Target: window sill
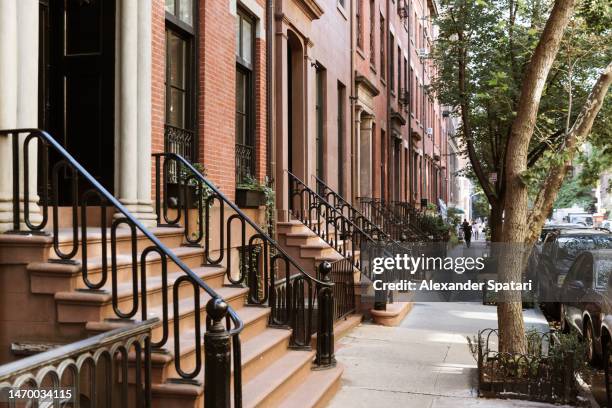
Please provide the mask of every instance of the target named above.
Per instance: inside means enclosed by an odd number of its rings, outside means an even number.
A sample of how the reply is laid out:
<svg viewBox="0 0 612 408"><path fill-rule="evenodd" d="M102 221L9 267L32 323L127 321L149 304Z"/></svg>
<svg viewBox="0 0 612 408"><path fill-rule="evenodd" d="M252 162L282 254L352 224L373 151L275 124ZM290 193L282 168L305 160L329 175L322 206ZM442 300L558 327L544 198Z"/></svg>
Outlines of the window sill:
<svg viewBox="0 0 612 408"><path fill-rule="evenodd" d="M370 69L372 73L377 74L377 72L374 64L370 64Z"/></svg>
<svg viewBox="0 0 612 408"><path fill-rule="evenodd" d="M366 59L364 52L361 48L357 47L356 50L358 55L364 60Z"/></svg>
<svg viewBox="0 0 612 408"><path fill-rule="evenodd" d="M384 86L386 86L386 81L385 79L381 77L380 80L381 84Z"/></svg>

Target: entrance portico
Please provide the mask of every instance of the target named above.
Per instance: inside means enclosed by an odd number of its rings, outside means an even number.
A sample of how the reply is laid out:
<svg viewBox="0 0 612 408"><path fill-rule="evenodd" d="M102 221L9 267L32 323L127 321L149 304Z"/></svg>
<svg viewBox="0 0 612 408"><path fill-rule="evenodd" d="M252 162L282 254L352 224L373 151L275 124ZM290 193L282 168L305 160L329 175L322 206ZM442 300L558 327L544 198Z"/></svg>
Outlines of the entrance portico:
<svg viewBox="0 0 612 408"><path fill-rule="evenodd" d="M0 3L0 76L0 129L27 128L44 128L57 140L89 170L111 191L115 193L131 212L146 224L153 225L156 219L151 200L151 5L150 0L123 1L107 0L67 3L55 0L5 0ZM77 25L81 20L79 13L95 16L107 13L110 8L114 10L113 30L115 51L107 55L100 51L98 64L111 64L112 82L102 84L102 91L110 92L114 109L96 111L96 99L99 95L78 87L56 99L46 98L72 78L87 78L87 63L78 63L66 59L78 53L63 44L70 28L70 24L61 24L65 31L50 36L49 26L57 26L57 21L46 20L60 16ZM0 231L10 230L12 223L12 163L10 139L0 136ZM100 124L99 133L79 131L71 134L66 125L79 114L79 109L84 113L95 114ZM91 152L100 146L91 137L107 138L112 147L101 159L99 169L92 163ZM29 154L30 170L29 191L37 191L36 169L37 151L31 148ZM102 38L103 31L109 28L100 23L99 27L89 27L91 38ZM57 58L51 66L52 74L48 76L46 55L52 54L50 50L56 50ZM30 214L36 214L38 197L31 195ZM114 176L105 178L103 171ZM78 32L84 32L77 27L72 27ZM69 97L73 99L71 103L66 103ZM51 118L44 118L49 111ZM52 104L48 112L45 107ZM70 20L72 12L75 18Z"/></svg>

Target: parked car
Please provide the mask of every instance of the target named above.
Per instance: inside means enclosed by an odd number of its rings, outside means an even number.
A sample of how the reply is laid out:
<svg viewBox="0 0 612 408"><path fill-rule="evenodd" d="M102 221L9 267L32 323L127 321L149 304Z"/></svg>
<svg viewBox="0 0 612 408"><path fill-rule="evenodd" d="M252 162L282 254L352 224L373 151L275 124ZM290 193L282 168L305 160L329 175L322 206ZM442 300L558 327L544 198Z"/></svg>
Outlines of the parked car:
<svg viewBox="0 0 612 408"><path fill-rule="evenodd" d="M609 231L583 228L581 229L569 228L556 230L548 234L542 246L537 265L537 272L535 277L540 301L545 302L544 307L553 317L559 318L557 300L558 292L571 266L580 252L590 250L612 248L612 235Z"/></svg>
<svg viewBox="0 0 612 408"><path fill-rule="evenodd" d="M612 220L605 220L601 223L600 228L606 229L610 231L612 231Z"/></svg>
<svg viewBox="0 0 612 408"><path fill-rule="evenodd" d="M610 277L612 270L612 249L600 249L581 252L574 261L561 288L559 295L561 300L559 313L562 331L566 332L571 328L575 329L584 337L586 344L586 357L589 362L594 363L600 361L604 353L604 347L608 346L612 329L612 281Z"/></svg>

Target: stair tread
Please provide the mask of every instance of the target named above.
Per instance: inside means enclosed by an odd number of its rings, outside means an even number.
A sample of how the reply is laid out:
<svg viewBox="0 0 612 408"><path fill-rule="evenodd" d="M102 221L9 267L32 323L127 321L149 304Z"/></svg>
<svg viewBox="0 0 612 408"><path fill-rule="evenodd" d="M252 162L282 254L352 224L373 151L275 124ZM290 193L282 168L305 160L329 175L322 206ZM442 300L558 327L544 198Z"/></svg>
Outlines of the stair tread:
<svg viewBox="0 0 612 408"><path fill-rule="evenodd" d="M180 227L152 227L147 229L157 237L183 234L184 229ZM73 241L73 228L58 228L58 240L60 244ZM102 229L99 227L87 227L87 240L100 240L102 235ZM131 236L131 230L128 228L120 228L122 227L116 229L116 238L125 238ZM111 228L106 228L108 241L110 244ZM137 229L136 228L137 237L144 237L144 233ZM77 229L79 240L82 236L82 231L80 227Z"/></svg>
<svg viewBox="0 0 612 408"><path fill-rule="evenodd" d="M326 393L342 375L344 368L341 364L332 368L323 370L311 371L304 382L303 382L281 401L277 408L291 408L295 407L296 401L299 401L301 407L308 408L317 406Z"/></svg>
<svg viewBox="0 0 612 408"><path fill-rule="evenodd" d="M303 366L310 363L314 359L315 352L311 350L304 351L302 350L291 350L285 354L270 365L247 383L243 385L243 400L246 406L256 406L264 400L271 393L299 370Z"/></svg>
<svg viewBox="0 0 612 408"><path fill-rule="evenodd" d="M291 330L271 328L268 327L260 333L249 339L241 343L241 349L242 365L246 364L284 340L289 338L291 334ZM182 355L192 352L195 348L195 331L194 329L183 332L179 344ZM167 350L172 351L174 338L169 336L167 344L171 347L164 346ZM247 320L240 312L239 315L246 326L256 319L251 318Z"/></svg>
<svg viewBox="0 0 612 408"><path fill-rule="evenodd" d="M100 289L106 291L106 293L91 292L83 291L56 292L55 298L59 300L87 300L103 302L110 301L111 297L112 284L112 280L108 279L107 283ZM202 266L191 270L203 280L209 277L225 273L225 268L213 266ZM121 298L132 296L133 292L132 281L124 281L117 284L117 294L120 300ZM156 276L149 276L147 280L147 292L158 290L162 289L162 278L160 274ZM172 287L178 278L187 275L181 269L173 272L168 272L167 276L168 288Z"/></svg>

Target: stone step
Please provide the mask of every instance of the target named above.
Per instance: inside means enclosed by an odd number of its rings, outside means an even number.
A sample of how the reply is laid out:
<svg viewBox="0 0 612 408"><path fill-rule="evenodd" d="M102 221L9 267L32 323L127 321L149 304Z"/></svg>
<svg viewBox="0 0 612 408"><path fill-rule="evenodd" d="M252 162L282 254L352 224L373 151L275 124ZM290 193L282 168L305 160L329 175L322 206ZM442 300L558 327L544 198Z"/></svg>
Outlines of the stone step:
<svg viewBox="0 0 612 408"><path fill-rule="evenodd" d="M183 232L183 228L159 227L155 227L149 229L164 245L170 248L180 246L184 241ZM98 227L87 227L87 257L100 256L102 252L102 230ZM116 245L117 253L131 253L132 247L132 238L131 229L120 226L116 231ZM58 235L59 247L62 253L70 253L73 247L74 237L72 228L59 228ZM153 244L142 232L136 229L136 241L138 252ZM82 232L80 228L77 230L78 241L78 251L73 259L81 263L82 257ZM107 252L110 256L111 250L111 229L106 227ZM59 259L52 247L49 253L49 259Z"/></svg>
<svg viewBox="0 0 612 408"><path fill-rule="evenodd" d="M115 318L116 314L112 308L111 283L110 278L102 291L74 291L56 292L54 296L57 304L57 318L60 323L77 323ZM161 275L147 278L147 306L151 309L161 304L163 296ZM118 309L125 313L133 307L134 298L133 291L133 284L130 280L117 284ZM220 267L201 267L191 270L205 281L210 279L210 286L214 285L218 288L222 285L225 274L225 269ZM182 270L167 273L167 292L169 301L171 305L174 282L179 278L186 275ZM178 293L180 300L194 295L193 286L185 282L180 285ZM137 282L138 290L138 302L141 306L140 278ZM234 290L242 290L242 288L230 288ZM137 314L137 318L141 316Z"/></svg>
<svg viewBox="0 0 612 408"><path fill-rule="evenodd" d="M291 331L285 329L266 328L247 339L243 339L244 330L240 335L241 345L242 380L243 384L249 381L268 366L287 352ZM170 355L159 354L152 359L153 382L162 382L179 376L175 369L173 345L168 349ZM195 331L181 332L180 347L180 357L181 369L188 372L192 371L196 364L195 341ZM246 329L253 322L244 319L241 314ZM201 342L201 352L204 357L204 346ZM171 346L174 340L170 337L168 342ZM200 379L204 380L203 375L199 375Z"/></svg>
<svg viewBox="0 0 612 408"><path fill-rule="evenodd" d="M27 268L30 274L31 293L48 294L86 288L83 278L83 274L81 265L53 262L36 262L28 264ZM181 246L170 250L184 262L189 268L193 269L202 265L204 252L202 248ZM119 283L130 281L132 276L132 255L120 252L117 256L117 279ZM98 256L88 257L87 270L87 278L94 284L99 283L102 276L102 257ZM161 257L156 253L150 253L147 257L147 276L154 277L161 275ZM111 258L110 253L107 257L107 282L111 282ZM168 271L176 270L179 268L169 259L166 267ZM138 271L140 275L140 251L137 255Z"/></svg>
<svg viewBox="0 0 612 408"><path fill-rule="evenodd" d="M332 368L323 370L311 371L304 381L280 402L277 407L280 408L295 408L298 403L300 408L321 408L326 406L340 387L341 385L341 376L344 370L344 366L338 365Z"/></svg>
<svg viewBox="0 0 612 408"><path fill-rule="evenodd" d="M315 355L315 351L309 350L293 350L288 352L269 366L250 381L243 384L243 405L245 408L254 407L272 407L276 406L300 384L306 379L311 370L311 366Z"/></svg>

